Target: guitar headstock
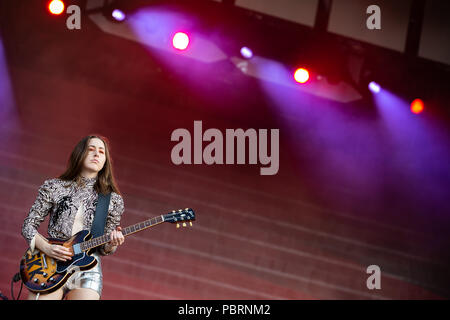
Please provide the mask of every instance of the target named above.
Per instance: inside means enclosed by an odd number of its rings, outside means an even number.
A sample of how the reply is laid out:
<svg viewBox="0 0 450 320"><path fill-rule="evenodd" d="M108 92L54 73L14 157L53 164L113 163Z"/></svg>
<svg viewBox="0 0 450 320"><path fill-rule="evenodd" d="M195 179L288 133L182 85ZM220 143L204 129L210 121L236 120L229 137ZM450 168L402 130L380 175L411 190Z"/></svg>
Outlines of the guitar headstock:
<svg viewBox="0 0 450 320"><path fill-rule="evenodd" d="M164 219L165 222L176 223L178 228L180 227L180 223L182 223L183 227L187 226L186 222L189 222L190 226L192 226L192 221L196 220L195 219L195 214L192 208L185 208L184 210L180 209L177 211L173 210L172 212L165 215L163 215Z"/></svg>

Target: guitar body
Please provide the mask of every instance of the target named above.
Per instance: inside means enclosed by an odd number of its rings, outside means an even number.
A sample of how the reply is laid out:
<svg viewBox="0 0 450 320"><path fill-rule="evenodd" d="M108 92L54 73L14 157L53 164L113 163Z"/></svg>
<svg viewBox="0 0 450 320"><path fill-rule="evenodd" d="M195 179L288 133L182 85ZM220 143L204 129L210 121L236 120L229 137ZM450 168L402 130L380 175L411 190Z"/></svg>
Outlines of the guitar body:
<svg viewBox="0 0 450 320"><path fill-rule="evenodd" d="M96 265L96 259L87 252L77 250L77 246L82 242L90 239L92 234L87 230L82 230L66 241L53 238L48 238L49 243L63 246L69 248L73 254L72 259L67 261L57 261L36 249L34 253L28 248L23 257L20 263L20 272L21 278L25 286L31 291L37 293L47 293L52 292L60 288L75 271L80 270L85 270L90 269Z"/></svg>

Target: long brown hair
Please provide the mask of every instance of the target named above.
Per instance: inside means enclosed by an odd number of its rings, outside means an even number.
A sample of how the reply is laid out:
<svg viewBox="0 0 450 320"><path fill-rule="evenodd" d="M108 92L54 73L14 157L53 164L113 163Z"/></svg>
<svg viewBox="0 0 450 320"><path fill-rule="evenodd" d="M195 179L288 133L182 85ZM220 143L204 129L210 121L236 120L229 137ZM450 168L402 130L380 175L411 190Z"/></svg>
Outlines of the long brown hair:
<svg viewBox="0 0 450 320"><path fill-rule="evenodd" d="M67 181L75 181L78 185L82 185L81 175L80 175L83 165L83 164L88 152L88 144L91 138L96 138L102 140L105 146L105 157L106 159L103 168L98 173L97 180L94 186L96 192L106 194L112 192L119 194L121 194L116 184L113 172L112 159L110 152L110 148L108 139L100 135L94 134L82 138L77 144L73 150L68 161L68 165L66 171L57 178Z"/></svg>

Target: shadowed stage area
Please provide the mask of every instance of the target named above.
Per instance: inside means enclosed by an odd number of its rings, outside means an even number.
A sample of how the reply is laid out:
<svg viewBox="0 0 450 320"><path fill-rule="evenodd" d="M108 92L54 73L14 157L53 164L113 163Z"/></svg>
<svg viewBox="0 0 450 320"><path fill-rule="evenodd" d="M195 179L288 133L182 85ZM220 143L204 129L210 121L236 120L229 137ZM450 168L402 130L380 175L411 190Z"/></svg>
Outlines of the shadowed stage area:
<svg viewBox="0 0 450 320"><path fill-rule="evenodd" d="M126 205L121 225L125 227L161 214L188 207L195 209L196 219L192 227L179 228L167 223L130 236L114 255L102 258L104 282L103 299L449 299L449 255L450 209L448 194L450 177L448 165L449 151L448 113L437 112L414 118L411 113L402 120L403 127L392 130L392 120L364 99L350 104L334 102L274 83L268 84L240 72L228 58L207 63L186 56L144 46L140 43L105 32L88 16L82 16L82 30L67 31L64 18L50 19L37 0L32 6L22 1L16 4L2 4L0 38L0 258L1 264L0 291L9 297L11 277L18 271L20 259L28 245L21 235L21 226L44 180L58 176L63 172L72 148L84 136L96 132L109 138L117 181ZM275 175L260 175L261 164L174 165L170 154L176 142L171 141L171 133L178 128L185 128L194 136L194 121L202 121L203 129L216 128L225 134L226 129L279 129L279 172ZM381 268L381 290L369 290L365 284L369 276L365 269L375 264ZM49 217L40 227L40 233L45 235ZM16 295L21 284L16 283L14 289ZM24 288L21 299L28 294Z"/></svg>

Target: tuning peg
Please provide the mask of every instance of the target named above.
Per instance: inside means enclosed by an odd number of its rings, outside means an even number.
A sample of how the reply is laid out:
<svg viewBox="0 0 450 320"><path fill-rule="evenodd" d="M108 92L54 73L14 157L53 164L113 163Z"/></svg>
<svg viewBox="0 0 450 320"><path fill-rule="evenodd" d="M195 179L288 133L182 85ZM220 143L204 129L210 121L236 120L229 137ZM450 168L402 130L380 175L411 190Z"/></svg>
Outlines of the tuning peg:
<svg viewBox="0 0 450 320"><path fill-rule="evenodd" d="M186 227L186 223L184 221L183 223L183 227Z"/></svg>
<svg viewBox="0 0 450 320"><path fill-rule="evenodd" d="M176 211L174 210L172 210L172 213L176 213Z"/></svg>
<svg viewBox="0 0 450 320"><path fill-rule="evenodd" d="M181 213L182 211L182 209L180 209L177 211Z"/></svg>
<svg viewBox="0 0 450 320"><path fill-rule="evenodd" d="M192 226L192 222L189 222L190 226Z"/></svg>
<svg viewBox="0 0 450 320"><path fill-rule="evenodd" d="M180 224L178 222L176 225L176 228L179 228L180 226Z"/></svg>

